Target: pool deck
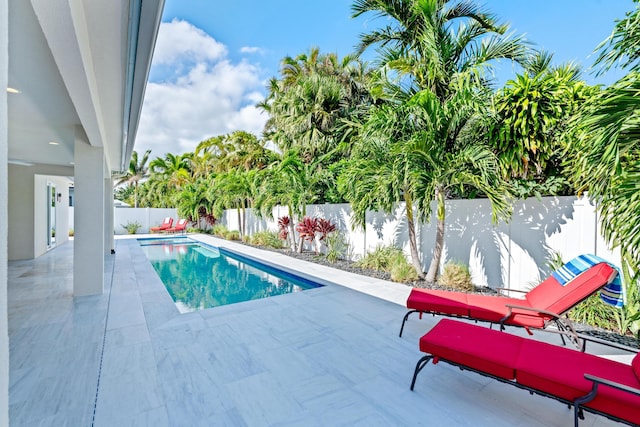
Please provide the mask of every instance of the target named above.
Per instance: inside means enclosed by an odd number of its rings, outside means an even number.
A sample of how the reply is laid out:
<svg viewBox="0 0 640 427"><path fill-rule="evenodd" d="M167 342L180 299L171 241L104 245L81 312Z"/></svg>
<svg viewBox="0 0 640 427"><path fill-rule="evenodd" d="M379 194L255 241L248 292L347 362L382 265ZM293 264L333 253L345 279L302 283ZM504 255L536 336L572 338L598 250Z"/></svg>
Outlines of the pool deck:
<svg viewBox="0 0 640 427"><path fill-rule="evenodd" d="M417 339L436 323L437 317L411 318L401 339L397 336L409 287L353 274L204 235L192 236L316 278L328 286L296 293L188 313L180 314L135 239L117 239L116 255L106 256L105 291L103 295L72 298L72 241L34 260L9 262L8 295L10 352L10 421L13 426L400 426L408 425L505 426L572 426L573 413L563 404L443 363L423 369L413 393L408 389L417 359L421 358ZM619 425L602 417L587 413L581 426ZM535 333L534 338L560 341L554 334Z"/></svg>

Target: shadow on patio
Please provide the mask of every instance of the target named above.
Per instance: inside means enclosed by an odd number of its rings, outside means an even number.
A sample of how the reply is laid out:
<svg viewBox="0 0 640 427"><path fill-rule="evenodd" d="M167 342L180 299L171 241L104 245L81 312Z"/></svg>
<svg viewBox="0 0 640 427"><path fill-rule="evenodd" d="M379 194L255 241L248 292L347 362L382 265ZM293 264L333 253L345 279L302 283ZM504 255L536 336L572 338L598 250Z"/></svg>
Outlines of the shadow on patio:
<svg viewBox="0 0 640 427"><path fill-rule="evenodd" d="M307 291L184 314L179 313L135 239L117 240L116 256L107 256L106 290L102 296L72 298L72 241L32 261L9 262L10 404L10 421L15 426L225 426L397 426L401 425L564 426L572 424L572 412L564 405L444 364L423 370L413 393L408 389L415 364L420 357L417 339L439 319L431 317L409 322L401 339L397 332L406 309L400 303L410 289L401 285L379 285L383 293L395 293L388 301L350 288L377 291L371 279L238 245L275 263L286 262L286 266L346 286L330 285ZM583 426L616 425L601 417L587 414Z"/></svg>

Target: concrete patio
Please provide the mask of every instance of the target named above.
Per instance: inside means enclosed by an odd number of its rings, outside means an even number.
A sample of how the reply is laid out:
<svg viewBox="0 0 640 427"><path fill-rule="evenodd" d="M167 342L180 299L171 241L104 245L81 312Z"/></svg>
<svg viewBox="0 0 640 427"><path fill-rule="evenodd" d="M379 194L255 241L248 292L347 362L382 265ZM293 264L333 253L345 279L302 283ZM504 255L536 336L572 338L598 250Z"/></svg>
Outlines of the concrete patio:
<svg viewBox="0 0 640 427"><path fill-rule="evenodd" d="M73 241L61 246L34 260L9 262L10 420L12 426L399 426L407 425L540 426L565 426L573 424L572 411L562 404L442 363L423 370L412 393L409 386L414 367L419 358L418 339L439 319L431 317L410 319L402 339L397 336L409 287L359 276L206 236L193 236L212 244L228 247L319 279L327 286L298 293L220 307L181 315L134 238L117 240L116 255L107 257L104 295L72 298ZM581 426L618 425L604 418L587 413ZM537 333L534 338L560 341L552 334Z"/></svg>

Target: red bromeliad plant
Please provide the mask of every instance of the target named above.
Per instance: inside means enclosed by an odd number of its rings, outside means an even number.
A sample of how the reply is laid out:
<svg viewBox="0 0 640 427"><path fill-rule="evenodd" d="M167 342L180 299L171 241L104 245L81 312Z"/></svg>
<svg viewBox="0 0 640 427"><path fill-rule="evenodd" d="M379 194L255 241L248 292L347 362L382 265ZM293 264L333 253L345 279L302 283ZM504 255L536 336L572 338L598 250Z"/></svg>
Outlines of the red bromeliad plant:
<svg viewBox="0 0 640 427"><path fill-rule="evenodd" d="M306 241L312 244L315 242L315 236L317 231L318 223L318 219L310 217L304 217L300 223L296 226L296 230L300 236L300 244L298 248L298 252L302 252L304 241Z"/></svg>
<svg viewBox="0 0 640 427"><path fill-rule="evenodd" d="M326 238L328 234L336 230L336 225L334 224L329 220L323 218L319 218L317 221L317 230L320 234L320 236L319 240L322 241Z"/></svg>
<svg viewBox="0 0 640 427"><path fill-rule="evenodd" d="M198 213L200 217L201 218L210 226L216 225L215 224L217 220L215 216L211 213L207 212L206 207L202 206L198 208Z"/></svg>
<svg viewBox="0 0 640 427"><path fill-rule="evenodd" d="M290 233L291 221L289 216L283 216L278 219L278 227L279 231L278 236L281 240L285 240L291 249L295 250L295 248L292 244L292 238L290 241Z"/></svg>
<svg viewBox="0 0 640 427"><path fill-rule="evenodd" d="M289 235L289 231L290 219L288 216L283 216L278 219L279 237L280 239L284 240L288 240Z"/></svg>
<svg viewBox="0 0 640 427"><path fill-rule="evenodd" d="M316 235L319 234L320 236L318 240L321 242L326 238L328 234L336 230L336 225L329 220L322 218L318 218L304 217L300 223L296 226L296 230L300 235L300 245L297 251L302 252L303 243L306 241L313 245L317 254L320 250L318 241L316 241Z"/></svg>

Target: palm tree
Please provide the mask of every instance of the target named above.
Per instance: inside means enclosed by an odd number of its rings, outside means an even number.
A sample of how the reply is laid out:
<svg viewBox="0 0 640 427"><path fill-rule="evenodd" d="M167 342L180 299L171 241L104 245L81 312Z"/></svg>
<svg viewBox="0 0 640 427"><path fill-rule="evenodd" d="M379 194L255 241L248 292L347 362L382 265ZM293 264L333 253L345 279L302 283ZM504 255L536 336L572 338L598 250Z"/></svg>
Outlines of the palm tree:
<svg viewBox="0 0 640 427"><path fill-rule="evenodd" d="M137 209L138 205L138 186L140 181L146 179L149 175L149 169L147 165L148 160L151 150L147 150L144 154L141 159L138 159L138 153L134 150L129 164L129 168L125 174L116 182L116 186L125 184L134 186L134 204Z"/></svg>
<svg viewBox="0 0 640 427"><path fill-rule="evenodd" d="M182 191L178 194L177 201L177 208L178 214L181 218L185 218L199 226L202 215L212 214L212 202L208 189L210 185L210 181L205 178L200 178L195 182L187 184Z"/></svg>
<svg viewBox="0 0 640 427"><path fill-rule="evenodd" d="M386 18L390 24L361 36L360 52L372 46L378 46L378 61L382 70L381 76L388 81L375 91L394 106L405 105L415 109L414 114L406 117L387 116L400 121L390 129L407 129L407 125L416 126L404 137L402 146L393 149L402 154L402 165L408 169L402 175L409 178L406 184L417 204L419 218L430 218L432 200L437 201L437 215L436 242L426 280L436 281L443 247L445 210L444 201L453 187L462 192L469 187L478 188L491 199L495 217L508 214L506 199L509 195L504 184L499 178L497 163L489 150L478 142L480 138L475 132L486 110L489 84L487 71L492 60L507 59L524 63L527 52L519 38L505 36L508 27L499 24L493 15L468 1L425 0L356 0L352 7L355 17L369 13ZM497 192L490 188L490 184L497 185Z"/></svg>
<svg viewBox="0 0 640 427"><path fill-rule="evenodd" d="M159 157L153 160L150 164L150 168L153 173L162 176L168 183L177 188L179 188L190 180L191 175L190 168L190 157L193 156L189 153L178 155L167 153L163 159Z"/></svg>
<svg viewBox="0 0 640 427"><path fill-rule="evenodd" d="M373 109L368 120L364 125L354 151L354 159L344 170L339 179L339 186L353 206L357 223L363 226L365 211L380 209L388 213L392 212L398 202L404 202L412 264L420 277L425 278L417 246L416 229L417 221L428 221L431 214L431 202L436 199L436 213L437 223L434 257L425 280L436 281L439 263L438 257L443 248L445 225L445 200L454 192L461 194L473 187L491 200L494 217L507 217L510 211L509 192L501 176L495 155L473 135L475 121L483 114L478 109L483 104L480 99L474 101L471 94L461 93L443 106L427 97L424 91L397 105L388 104ZM448 138L449 126L455 122L459 127L455 143L450 148L436 141Z"/></svg>
<svg viewBox="0 0 640 427"><path fill-rule="evenodd" d="M228 152L224 159L227 169L238 168L246 171L254 169L255 170L261 170L273 161L275 153L265 147L265 142L249 132L243 131L236 131L225 137Z"/></svg>
<svg viewBox="0 0 640 427"><path fill-rule="evenodd" d="M261 215L271 216L273 207L277 205L288 206L288 216L291 220L289 226L293 244L293 250L303 250L296 244L294 231L295 223L301 220L306 214L307 205L316 202L320 196L319 188L332 178L332 174L322 167L323 158L316 159L310 163L305 162L298 150L292 149L283 154L280 158L273 162L256 176L257 189L255 199L255 206Z"/></svg>
<svg viewBox="0 0 640 427"><path fill-rule="evenodd" d="M365 84L368 72L365 65L352 56L346 56L341 60L334 54L321 55L315 47L307 54L301 54L295 58L287 57L283 59L280 80L274 78L270 81L268 99L257 105L269 114L265 135L274 142L282 152L295 149L301 153L305 162L312 162L317 158L337 149L339 144L348 136L348 127L343 125L367 103L370 97Z"/></svg>
<svg viewBox="0 0 640 427"><path fill-rule="evenodd" d="M389 23L382 28L362 35L358 49L360 53L372 46L378 46L378 62L381 68L393 69L410 80L406 83L416 85L418 89L430 89L442 101L458 82L467 80L474 84L484 85L488 83L490 63L495 60L506 59L524 63L528 56L521 37L512 37L505 34L509 26L498 23L495 16L472 2L463 0L355 0L352 6L353 18L369 13L386 19Z"/></svg>
<svg viewBox="0 0 640 427"><path fill-rule="evenodd" d="M600 73L619 63L630 70L628 74L599 94L585 110L578 122L579 138L570 148L569 158L574 169L574 182L577 187L588 191L590 196L599 202L598 207L605 236L614 246L619 246L636 270L640 270L640 179L640 58L638 47L640 43L640 2L636 0L635 10L626 14L626 18L617 23L610 37L599 46L600 52L597 63L602 66Z"/></svg>
<svg viewBox="0 0 640 427"><path fill-rule="evenodd" d="M212 185L208 191L207 198L213 201L213 211L215 216L219 217L224 209L231 209L235 208L237 210L240 238L244 237L246 233L246 208L251 207L252 205L256 187L255 182L256 170L245 170L237 168L217 175L213 181Z"/></svg>
<svg viewBox="0 0 640 427"><path fill-rule="evenodd" d="M361 130L354 146L352 158L339 175L338 187L353 207L355 224L364 227L368 210L380 210L391 214L398 202L404 202L412 264L420 277L425 278L417 247L416 228L416 217L413 209L415 201L415 176L413 172L418 166L412 163L413 159L410 153L402 149L414 135L420 132L422 122L420 118L422 111L407 104L392 105L386 104L371 110L369 118Z"/></svg>
<svg viewBox="0 0 640 427"><path fill-rule="evenodd" d="M492 151L477 137L476 128L485 116L488 96L484 96L472 87L457 93L443 104L433 102L432 93L422 91L414 102L421 104L428 116L428 131L415 135L411 142L403 148L417 158L416 180L415 189L418 212L424 213L427 219L431 212L431 201L436 200L436 233L432 259L425 280L432 282L438 278L440 260L444 245L445 223L445 200L455 191L460 195L472 188L490 200L493 220L506 219L511 215L511 195L507 183L500 172L498 160ZM449 140L448 144L438 143ZM451 125L455 131L451 134Z"/></svg>

